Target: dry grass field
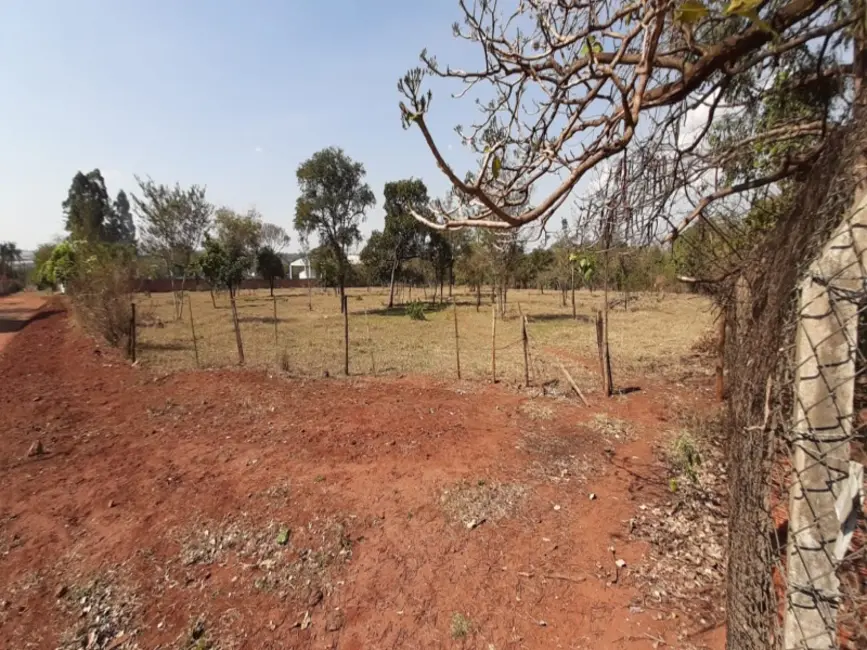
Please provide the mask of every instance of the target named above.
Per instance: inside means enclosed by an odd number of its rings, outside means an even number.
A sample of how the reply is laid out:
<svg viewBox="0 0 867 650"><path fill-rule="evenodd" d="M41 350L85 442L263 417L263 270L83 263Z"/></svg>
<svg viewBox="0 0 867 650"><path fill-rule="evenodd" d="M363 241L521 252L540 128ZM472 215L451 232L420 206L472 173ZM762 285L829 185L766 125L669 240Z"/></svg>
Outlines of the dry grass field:
<svg viewBox="0 0 867 650"><path fill-rule="evenodd" d="M275 347L273 303L267 291L242 292L237 301L247 366L284 370L296 376L342 375L344 323L333 291L314 290L311 311L306 290L276 291L278 339ZM506 318L497 318L496 348L497 380L517 384L524 378L519 309L529 317L531 380L537 386L563 377L555 361L562 360L581 386L591 392L598 385L594 312L602 303L601 293L577 292L577 320L572 318L571 303L563 307L557 292L510 291ZM453 306L427 304L423 321L409 319L402 304L388 311L385 290L357 288L349 291L350 375L416 374L448 378L456 377ZM684 361L697 341L708 332L714 318L708 300L691 294L667 294L661 301L656 294L646 294L631 302L628 312L622 305L610 311L610 343L615 383L631 377L661 375L677 380L684 373ZM173 320L171 294L138 295L138 356L141 364L158 369L173 370L196 367L188 308L180 321ZM217 295L215 309L207 292L189 292L201 367L235 366L238 360L228 295ZM490 379L491 368L492 306L487 300L477 312L474 295L456 289L462 375L463 379ZM418 289L413 297L424 299Z"/></svg>

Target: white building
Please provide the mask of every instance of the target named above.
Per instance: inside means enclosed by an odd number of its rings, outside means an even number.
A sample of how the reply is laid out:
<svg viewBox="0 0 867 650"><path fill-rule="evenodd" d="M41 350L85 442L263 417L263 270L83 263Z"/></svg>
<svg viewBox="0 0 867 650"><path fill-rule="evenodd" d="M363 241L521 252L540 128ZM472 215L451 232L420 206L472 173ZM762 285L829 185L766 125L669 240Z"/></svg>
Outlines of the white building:
<svg viewBox="0 0 867 650"><path fill-rule="evenodd" d="M309 260L301 255L291 254L287 256L286 275L287 279L315 279L315 274L309 264Z"/></svg>

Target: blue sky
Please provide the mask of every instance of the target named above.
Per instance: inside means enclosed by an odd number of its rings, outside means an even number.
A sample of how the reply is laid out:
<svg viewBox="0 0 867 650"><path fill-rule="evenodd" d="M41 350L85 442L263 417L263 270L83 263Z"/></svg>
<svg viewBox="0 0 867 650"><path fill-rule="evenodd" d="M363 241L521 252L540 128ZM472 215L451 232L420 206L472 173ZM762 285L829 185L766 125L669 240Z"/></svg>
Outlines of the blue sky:
<svg viewBox="0 0 867 650"><path fill-rule="evenodd" d="M10 0L0 5L0 178L0 240L12 240L26 250L63 233L62 203L75 172L101 168L111 193L135 190L133 174L149 175L159 182L207 185L210 201L242 210L255 205L267 220L291 228L297 191L295 172L299 163L324 146L337 145L365 165L379 204L362 228L365 234L382 225L381 199L384 182L412 176L424 178L432 195L442 195L448 186L416 130L403 131L399 117L396 81L417 59L425 45L442 61L472 67L478 53L452 38L451 24L461 16L457 1L412 2L392 0L243 0L77 0ZM452 128L458 123L468 124L475 113L471 100L451 100L445 87L436 86L430 123L458 169L469 169L471 161L461 149Z"/></svg>

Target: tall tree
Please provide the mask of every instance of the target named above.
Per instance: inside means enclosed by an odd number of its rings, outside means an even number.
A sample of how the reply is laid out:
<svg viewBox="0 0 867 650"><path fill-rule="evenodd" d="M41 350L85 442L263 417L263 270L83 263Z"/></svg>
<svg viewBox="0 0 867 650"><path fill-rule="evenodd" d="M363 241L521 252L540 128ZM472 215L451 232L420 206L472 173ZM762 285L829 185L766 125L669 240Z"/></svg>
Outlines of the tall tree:
<svg viewBox="0 0 867 650"><path fill-rule="evenodd" d="M215 212L214 222L217 238L232 257L240 259L245 258L251 266L260 246L262 226L261 216L254 208L244 214L240 214L228 208L222 207Z"/></svg>
<svg viewBox="0 0 867 650"><path fill-rule="evenodd" d="M112 229L113 211L104 180L98 168L86 174L79 171L73 178L67 197L62 206L66 220L65 227L73 239L93 241L112 240L113 235Z"/></svg>
<svg viewBox="0 0 867 650"><path fill-rule="evenodd" d="M393 307L395 280L399 275L402 263L421 255L424 249L425 239L429 230L420 224L413 216L412 211L426 212L429 199L426 185L419 179L407 179L386 183L384 189L384 207L385 211L384 228L381 234L372 235L366 248L379 250L383 253L378 256L388 268L389 280L389 308Z"/></svg>
<svg viewBox="0 0 867 650"><path fill-rule="evenodd" d="M369 186L364 182L365 170L363 165L350 159L340 148L329 147L318 152L299 166L296 174L301 192L296 204L295 226L298 231L307 235L314 232L318 233L320 244L328 247L332 253L336 264L337 279L342 309L347 276L350 270L347 254L350 246L361 240L359 225L364 218L366 210L375 205L375 197Z"/></svg>
<svg viewBox="0 0 867 650"><path fill-rule="evenodd" d="M204 187L194 185L189 188L183 188L178 184L171 186L156 183L151 179L136 178L142 196L133 195L133 203L140 225L140 238L142 251L156 256L163 260L170 278L175 298L176 317L180 319L183 312L183 299L186 280L193 268L194 255L211 223L214 208L206 199ZM176 276L180 276L180 283L176 283Z"/></svg>
<svg viewBox="0 0 867 650"><path fill-rule="evenodd" d="M291 239L283 227L270 223L262 223L260 231L261 246L269 248L279 254L285 247L289 245Z"/></svg>
<svg viewBox="0 0 867 650"><path fill-rule="evenodd" d="M280 256L270 246L264 246L258 250L256 263L257 271L260 276L269 283L270 295L274 296L274 289L275 281L279 278L284 278L286 274L284 265Z"/></svg>
<svg viewBox="0 0 867 650"><path fill-rule="evenodd" d="M136 236L136 229L134 223L129 200L125 192L120 189L113 204L106 228L107 234L106 239L118 243L129 245L135 244Z"/></svg>
<svg viewBox="0 0 867 650"><path fill-rule="evenodd" d="M14 274L14 265L22 260L22 252L14 242L8 241L6 242L0 242L0 276L7 277Z"/></svg>
<svg viewBox="0 0 867 650"><path fill-rule="evenodd" d="M439 287L440 293L440 302L443 302L445 279L454 262L454 256L450 240L444 233L438 232L431 232L428 237L423 255L424 259L430 264L434 274L434 299L436 296L436 288Z"/></svg>

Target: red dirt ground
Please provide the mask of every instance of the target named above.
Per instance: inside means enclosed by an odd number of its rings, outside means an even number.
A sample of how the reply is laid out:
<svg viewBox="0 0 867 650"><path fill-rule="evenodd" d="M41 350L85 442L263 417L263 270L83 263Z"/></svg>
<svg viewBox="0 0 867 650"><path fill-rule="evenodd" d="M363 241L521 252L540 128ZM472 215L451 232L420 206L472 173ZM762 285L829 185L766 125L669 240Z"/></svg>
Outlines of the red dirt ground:
<svg viewBox="0 0 867 650"><path fill-rule="evenodd" d="M258 372L208 371L158 376L130 366L80 333L62 311L34 320L11 341L0 358L0 648L53 648L81 623L80 588L97 575L109 581L133 613L121 637L92 647L131 648L528 648L656 648L723 647L723 630L695 632L703 626L680 613L647 608L628 568L642 561L646 545L630 540L626 525L638 506L664 495L667 480L651 449L671 416L673 403L690 404L701 391L657 385L585 410L565 401L545 400L556 413L550 420L529 417L521 406L528 398L504 388L477 384L448 385L421 378L300 381ZM290 529L285 558L321 558L301 584L261 588L268 567L230 550L204 563L187 564L182 560L189 538L208 539L219 524L231 521L276 549L275 530ZM527 495L513 512L470 529L445 517L440 495L463 480L469 486L519 484ZM610 450L597 433L581 425L603 406L609 414L635 424L637 439ZM587 462L588 480L552 481L534 471L564 453ZM341 522L341 545L350 555L315 555L318 531ZM29 458L28 449L39 438L45 454ZM614 585L615 556L628 564ZM553 444L527 445L529 433ZM309 611L310 625L297 625Z"/></svg>
<svg viewBox="0 0 867 650"><path fill-rule="evenodd" d="M45 302L44 295L30 292L21 292L8 296L0 297L0 353L12 339L15 334L26 325L26 324Z"/></svg>

